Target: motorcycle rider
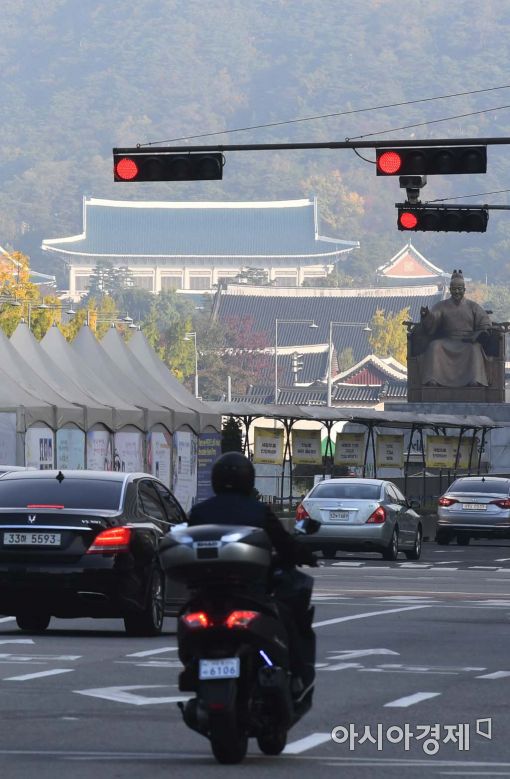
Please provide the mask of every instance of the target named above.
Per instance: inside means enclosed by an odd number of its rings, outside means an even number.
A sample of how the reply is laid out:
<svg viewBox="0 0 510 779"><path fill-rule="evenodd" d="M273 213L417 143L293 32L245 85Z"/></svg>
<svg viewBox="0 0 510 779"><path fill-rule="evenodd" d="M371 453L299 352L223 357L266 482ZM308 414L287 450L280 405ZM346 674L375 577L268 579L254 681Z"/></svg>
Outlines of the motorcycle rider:
<svg viewBox="0 0 510 779"><path fill-rule="evenodd" d="M311 592L311 578L296 570L296 566L301 564L316 565L316 558L309 550L297 543L284 527L268 505L254 498L255 469L250 460L239 452L227 452L220 456L213 465L211 477L214 496L193 506L190 512L188 522L190 526L207 524L248 525L264 529L269 537L278 556L278 568L274 575L275 592L289 636L291 669L293 676L293 691L297 696L304 695L313 683L315 658L315 636L311 624L313 610L309 608L309 598L303 597L305 584Z"/></svg>

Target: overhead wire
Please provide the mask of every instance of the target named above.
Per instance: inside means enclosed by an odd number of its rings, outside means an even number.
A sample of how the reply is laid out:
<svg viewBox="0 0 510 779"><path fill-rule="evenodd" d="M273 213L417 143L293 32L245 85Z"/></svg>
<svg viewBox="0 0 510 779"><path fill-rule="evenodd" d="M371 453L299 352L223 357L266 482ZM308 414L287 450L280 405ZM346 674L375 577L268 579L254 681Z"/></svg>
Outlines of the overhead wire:
<svg viewBox="0 0 510 779"><path fill-rule="evenodd" d="M213 136L288 125L329 118L334 118L378 110L401 107L421 103L489 92L510 88L510 84L487 88L460 92L401 102L368 107L305 117L293 119L216 131L185 136L164 140L147 142L138 146L148 146L209 137ZM486 110L500 110L500 108ZM484 111L474 113L486 113ZM383 132L392 132L388 130ZM359 136L359 138L367 136Z"/></svg>

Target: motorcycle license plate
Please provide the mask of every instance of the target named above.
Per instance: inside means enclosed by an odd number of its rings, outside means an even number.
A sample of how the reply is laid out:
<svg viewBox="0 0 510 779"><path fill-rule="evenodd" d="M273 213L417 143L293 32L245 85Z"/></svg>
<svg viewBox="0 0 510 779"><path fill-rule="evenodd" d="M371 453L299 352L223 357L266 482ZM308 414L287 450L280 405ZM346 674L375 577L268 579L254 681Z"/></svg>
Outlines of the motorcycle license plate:
<svg viewBox="0 0 510 779"><path fill-rule="evenodd" d="M240 677L240 658L236 657L234 658L224 658L211 660L201 659L199 662L199 679L206 680L233 678Z"/></svg>

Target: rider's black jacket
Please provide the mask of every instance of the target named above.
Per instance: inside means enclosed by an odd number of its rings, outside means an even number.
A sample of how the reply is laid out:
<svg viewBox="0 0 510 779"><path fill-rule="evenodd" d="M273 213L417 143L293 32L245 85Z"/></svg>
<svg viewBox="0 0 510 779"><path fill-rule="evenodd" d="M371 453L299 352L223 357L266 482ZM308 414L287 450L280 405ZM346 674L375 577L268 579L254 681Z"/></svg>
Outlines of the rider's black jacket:
<svg viewBox="0 0 510 779"><path fill-rule="evenodd" d="M267 504L260 502L252 497L234 493L223 493L196 504L190 510L188 525L216 524L235 525L244 525L262 528L266 531L283 565L308 564L313 564L316 560L309 550L297 544L293 537L289 534Z"/></svg>

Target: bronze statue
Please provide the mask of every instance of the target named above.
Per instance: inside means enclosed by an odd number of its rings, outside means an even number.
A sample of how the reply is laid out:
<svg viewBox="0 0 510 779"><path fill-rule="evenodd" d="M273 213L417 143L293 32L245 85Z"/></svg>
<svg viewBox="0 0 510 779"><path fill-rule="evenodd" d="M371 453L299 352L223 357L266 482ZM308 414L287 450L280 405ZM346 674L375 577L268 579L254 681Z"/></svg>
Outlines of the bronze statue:
<svg viewBox="0 0 510 779"><path fill-rule="evenodd" d="M465 284L461 269L453 271L450 286L450 298L437 303L430 310L425 306L420 309L420 334L427 346L417 358L420 372L422 385L432 387L488 387L487 358L482 344L492 326L491 321L486 311L474 301L465 298Z"/></svg>

